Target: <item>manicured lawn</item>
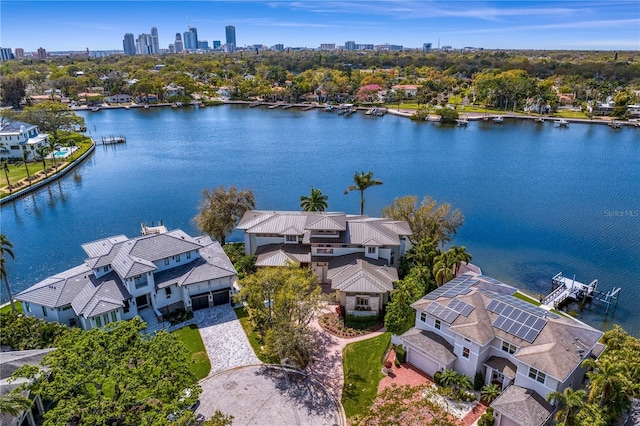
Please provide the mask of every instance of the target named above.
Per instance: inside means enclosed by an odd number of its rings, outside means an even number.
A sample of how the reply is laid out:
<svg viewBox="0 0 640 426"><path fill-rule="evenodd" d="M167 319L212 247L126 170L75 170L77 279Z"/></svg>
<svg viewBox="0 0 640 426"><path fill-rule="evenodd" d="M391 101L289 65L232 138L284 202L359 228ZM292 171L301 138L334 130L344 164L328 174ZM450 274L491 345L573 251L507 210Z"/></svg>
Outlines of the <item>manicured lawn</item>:
<svg viewBox="0 0 640 426"><path fill-rule="evenodd" d="M171 333L187 347L191 354L191 363L190 368L199 380L207 376L212 368L209 360L202 340L196 324L189 325Z"/></svg>
<svg viewBox="0 0 640 426"><path fill-rule="evenodd" d="M379 383L384 376L381 371L382 367L382 357L390 343L391 333L384 333L378 337L348 344L343 351L344 386L343 390L342 403L347 417L352 417L365 412L373 403L376 397Z"/></svg>
<svg viewBox="0 0 640 426"><path fill-rule="evenodd" d="M530 296L518 291L513 296L517 298L532 304L536 306L540 306L541 304L539 301Z"/></svg>
<svg viewBox="0 0 640 426"><path fill-rule="evenodd" d="M0 314L2 314L7 313L11 311L11 306L12 305L8 304L7 305L0 308ZM17 312L21 313L23 312L21 303L17 301L14 301L14 305L16 309Z"/></svg>
<svg viewBox="0 0 640 426"><path fill-rule="evenodd" d="M261 339L257 332L254 330L249 317L244 308L233 308L251 345L256 355L261 362L268 363L277 363L277 360L273 360L263 354L262 349L262 344Z"/></svg>

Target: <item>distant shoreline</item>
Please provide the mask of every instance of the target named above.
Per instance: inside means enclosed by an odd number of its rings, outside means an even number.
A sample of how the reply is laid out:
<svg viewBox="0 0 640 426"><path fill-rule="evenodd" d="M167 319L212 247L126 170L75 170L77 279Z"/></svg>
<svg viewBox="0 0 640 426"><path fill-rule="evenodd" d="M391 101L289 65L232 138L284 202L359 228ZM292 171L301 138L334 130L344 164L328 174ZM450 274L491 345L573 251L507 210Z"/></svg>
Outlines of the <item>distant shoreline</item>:
<svg viewBox="0 0 640 426"><path fill-rule="evenodd" d="M507 120L533 120L542 118L546 121L564 120L571 123L609 125L613 122L619 123L623 126L640 127L640 122L633 120L622 120L609 117L605 117L593 119L585 118L569 118L534 115L525 115L505 112L504 114L471 112L469 113L461 112L459 116L465 116L470 121L477 121L490 120L495 117L501 117ZM295 103L256 101L233 100L223 100L220 105L234 104L245 105L254 105L259 102L258 106L306 108L312 109L325 108L330 104L326 103ZM147 107L151 108L166 107L173 107L173 103L155 103L157 104L113 105L102 105L95 107L89 107L85 106L72 108L73 111L87 111L92 112L92 108L105 109L138 109ZM414 114L416 110L410 109L395 109L386 107L388 113L397 116L409 118ZM431 122L440 122L440 117L436 114L429 114L426 121ZM356 106L357 111L365 111L376 106L371 105L369 106ZM194 106L196 104L188 104L175 108L182 108Z"/></svg>

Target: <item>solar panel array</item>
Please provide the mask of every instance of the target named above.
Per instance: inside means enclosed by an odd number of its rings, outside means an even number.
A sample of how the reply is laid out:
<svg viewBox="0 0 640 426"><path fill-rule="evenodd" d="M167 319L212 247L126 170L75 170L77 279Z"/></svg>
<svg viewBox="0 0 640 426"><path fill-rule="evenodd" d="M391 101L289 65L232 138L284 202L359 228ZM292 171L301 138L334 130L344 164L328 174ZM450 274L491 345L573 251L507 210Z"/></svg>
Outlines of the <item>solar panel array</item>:
<svg viewBox="0 0 640 426"><path fill-rule="evenodd" d="M547 321L536 313L532 313L511 305L502 301L493 299L487 307L488 310L497 314L498 316L495 320L492 325L508 333L531 343L535 340Z"/></svg>
<svg viewBox="0 0 640 426"><path fill-rule="evenodd" d="M466 317L474 310L474 306L459 299L453 298L447 305L447 307L460 314Z"/></svg>
<svg viewBox="0 0 640 426"><path fill-rule="evenodd" d="M491 292L487 294L489 294L491 298L513 306L530 313L539 317L543 317L545 316L557 319L558 315L534 305L530 303L510 295L505 295Z"/></svg>
<svg viewBox="0 0 640 426"><path fill-rule="evenodd" d="M460 313L455 311L452 309L437 302L433 302L427 307L426 312L450 324L458 317Z"/></svg>
<svg viewBox="0 0 640 426"><path fill-rule="evenodd" d="M474 276L468 275L461 275L446 283L424 296L425 299L434 300L440 297L452 298L459 295L467 294L471 291L470 287L474 285L477 281Z"/></svg>
<svg viewBox="0 0 640 426"><path fill-rule="evenodd" d="M491 277L484 275L479 275L478 277L492 284L505 285L502 282Z"/></svg>

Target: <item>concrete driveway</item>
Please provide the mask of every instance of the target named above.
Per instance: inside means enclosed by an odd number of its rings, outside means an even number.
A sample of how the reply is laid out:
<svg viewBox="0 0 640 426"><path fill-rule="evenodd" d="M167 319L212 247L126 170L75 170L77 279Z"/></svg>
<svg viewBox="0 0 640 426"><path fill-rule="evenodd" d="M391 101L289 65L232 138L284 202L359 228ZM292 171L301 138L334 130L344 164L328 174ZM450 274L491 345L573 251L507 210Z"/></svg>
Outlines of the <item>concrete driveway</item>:
<svg viewBox="0 0 640 426"><path fill-rule="evenodd" d="M256 356L232 307L227 304L201 310L194 312L194 319L197 325L211 364L211 370L209 375L240 366L260 364L260 360Z"/></svg>
<svg viewBox="0 0 640 426"><path fill-rule="evenodd" d="M207 377L200 382L202 389L199 406L195 409L199 419L208 419L218 410L233 417L233 425L271 425L342 426L346 424L341 406L327 389L318 382L305 374L288 368L266 365L240 367Z"/></svg>

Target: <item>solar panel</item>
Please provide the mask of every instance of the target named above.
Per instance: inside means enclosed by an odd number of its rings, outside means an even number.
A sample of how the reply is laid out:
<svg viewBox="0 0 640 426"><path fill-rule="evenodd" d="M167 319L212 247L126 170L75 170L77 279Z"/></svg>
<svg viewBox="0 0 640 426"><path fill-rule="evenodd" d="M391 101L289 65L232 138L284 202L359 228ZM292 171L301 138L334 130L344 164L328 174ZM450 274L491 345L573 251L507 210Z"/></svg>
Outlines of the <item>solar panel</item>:
<svg viewBox="0 0 640 426"><path fill-rule="evenodd" d="M558 315L520 299L510 295L504 295L492 292L487 291L483 292L494 300L497 300L507 304L534 315L538 317L543 317L547 316L553 318L558 318Z"/></svg>
<svg viewBox="0 0 640 426"><path fill-rule="evenodd" d="M459 313L448 307L441 304L437 302L433 302L427 307L426 312L450 324L459 316Z"/></svg>
<svg viewBox="0 0 640 426"><path fill-rule="evenodd" d="M472 275L461 275L448 282L424 296L425 299L431 300L435 300L440 297L452 298L459 295L468 294L471 290L471 286L473 286L476 281Z"/></svg>
<svg viewBox="0 0 640 426"><path fill-rule="evenodd" d="M492 299L487 306L488 310L498 315L492 325L499 329L517 337L532 343L547 323L546 316L557 317L556 315L512 296L507 296L485 291Z"/></svg>
<svg viewBox="0 0 640 426"><path fill-rule="evenodd" d="M474 310L474 306L460 299L454 298L448 303L447 307L462 315L466 317Z"/></svg>
<svg viewBox="0 0 640 426"><path fill-rule="evenodd" d="M497 284L504 285L504 283L493 278L485 275L479 275L479 278L483 279L483 280L492 284Z"/></svg>

